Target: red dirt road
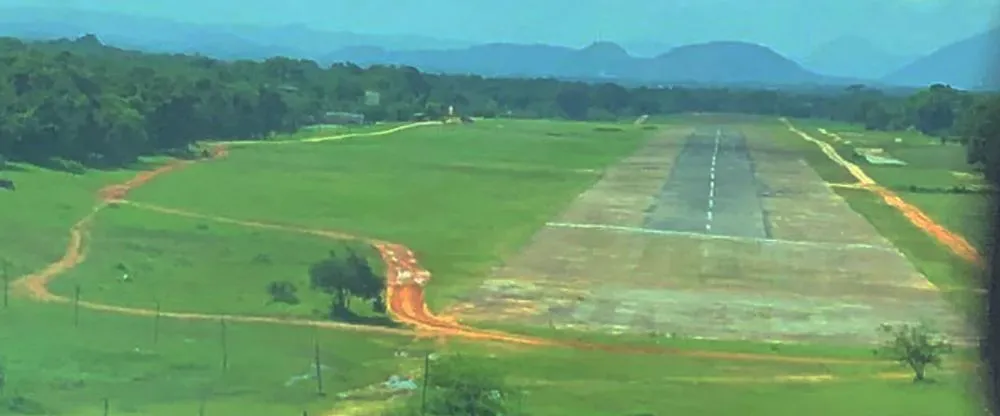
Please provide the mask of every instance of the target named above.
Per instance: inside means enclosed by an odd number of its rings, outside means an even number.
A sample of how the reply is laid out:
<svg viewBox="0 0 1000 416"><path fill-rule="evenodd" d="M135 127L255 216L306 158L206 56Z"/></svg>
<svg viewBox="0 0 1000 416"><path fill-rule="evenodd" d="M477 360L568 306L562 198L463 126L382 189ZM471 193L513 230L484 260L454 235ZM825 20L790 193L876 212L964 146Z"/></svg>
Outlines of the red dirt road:
<svg viewBox="0 0 1000 416"><path fill-rule="evenodd" d="M14 283L14 293L27 296L38 301L66 303L70 299L52 293L48 287L49 282L60 274L82 263L86 256L86 234L97 213L111 204L126 204L166 214L198 218L251 227L302 233L337 239L356 239L371 243L379 252L386 265L387 301L391 315L399 322L412 326L418 334L540 346L555 346L629 354L669 355L724 360L755 361L809 364L873 364L875 359L843 359L820 357L793 357L767 354L737 353L644 346L607 345L574 341L552 340L471 328L433 314L424 303L424 287L430 280L430 273L420 266L412 250L400 244L366 238L333 231L234 219L127 201L128 192L158 177L197 162L186 161L172 163L150 171L140 173L125 183L106 187L99 192L100 199L93 211L70 228L70 240L63 257L38 272L17 279ZM393 334L414 335L411 330L356 325L326 321L252 316L223 315L160 311L160 316L188 320L215 320L224 319L235 322L267 323ZM80 306L89 309L130 315L153 316L157 311L86 302L80 302ZM221 144L213 149L211 160L222 158L229 154Z"/></svg>
<svg viewBox="0 0 1000 416"><path fill-rule="evenodd" d="M789 130L806 140L816 144L828 158L848 171L858 181L850 186L869 190L877 195L887 204L899 211L915 226L930 235L962 259L980 266L984 266L983 260L979 252L962 236L949 230L937 223L917 207L905 201L892 191L881 186L858 166L840 156L830 144L812 137L806 133L798 129L786 119L782 118ZM831 134L821 129L821 133L833 137Z"/></svg>

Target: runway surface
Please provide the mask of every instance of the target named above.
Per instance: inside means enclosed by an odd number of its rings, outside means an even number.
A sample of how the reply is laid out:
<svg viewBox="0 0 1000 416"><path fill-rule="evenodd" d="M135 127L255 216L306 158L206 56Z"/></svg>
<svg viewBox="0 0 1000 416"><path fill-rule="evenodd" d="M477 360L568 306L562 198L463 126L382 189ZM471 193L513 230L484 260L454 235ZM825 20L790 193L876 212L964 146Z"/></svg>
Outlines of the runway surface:
<svg viewBox="0 0 1000 416"><path fill-rule="evenodd" d="M689 136L656 202L649 208L643 228L656 230L698 233L754 238L770 238L754 174L753 163L749 155L745 137L739 131L720 129L697 130Z"/></svg>

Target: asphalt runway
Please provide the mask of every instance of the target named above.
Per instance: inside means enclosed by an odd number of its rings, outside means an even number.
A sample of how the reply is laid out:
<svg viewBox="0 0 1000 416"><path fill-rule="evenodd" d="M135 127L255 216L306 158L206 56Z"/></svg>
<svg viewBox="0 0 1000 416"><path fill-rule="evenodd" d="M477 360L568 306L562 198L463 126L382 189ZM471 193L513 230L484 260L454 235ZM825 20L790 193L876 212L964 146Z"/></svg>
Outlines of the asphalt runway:
<svg viewBox="0 0 1000 416"><path fill-rule="evenodd" d="M752 160L749 155L745 137L740 132L718 128L697 130L688 137L680 154L655 203L648 209L644 225L647 229L752 238L771 238L762 208Z"/></svg>

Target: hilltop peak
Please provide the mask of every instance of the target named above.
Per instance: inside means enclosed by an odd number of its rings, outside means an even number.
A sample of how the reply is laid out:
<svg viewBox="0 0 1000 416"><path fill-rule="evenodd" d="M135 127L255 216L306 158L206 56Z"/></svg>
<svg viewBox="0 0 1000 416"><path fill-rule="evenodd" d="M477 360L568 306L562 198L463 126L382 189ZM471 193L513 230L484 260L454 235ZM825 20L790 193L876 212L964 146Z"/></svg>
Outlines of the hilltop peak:
<svg viewBox="0 0 1000 416"><path fill-rule="evenodd" d="M730 53L734 51L763 52L770 54L776 54L778 53L763 45L749 42L724 40L725 41L713 41L701 43L685 45L676 47L659 56L661 57L679 53L685 53L705 51L714 51Z"/></svg>
<svg viewBox="0 0 1000 416"><path fill-rule="evenodd" d="M606 56L611 57L629 56L628 51L620 45L616 43L608 41L596 41L581 49L581 52L589 54Z"/></svg>
<svg viewBox="0 0 1000 416"><path fill-rule="evenodd" d="M103 44L99 38L95 34L89 33L75 39L74 42L82 45L86 45L103 46Z"/></svg>

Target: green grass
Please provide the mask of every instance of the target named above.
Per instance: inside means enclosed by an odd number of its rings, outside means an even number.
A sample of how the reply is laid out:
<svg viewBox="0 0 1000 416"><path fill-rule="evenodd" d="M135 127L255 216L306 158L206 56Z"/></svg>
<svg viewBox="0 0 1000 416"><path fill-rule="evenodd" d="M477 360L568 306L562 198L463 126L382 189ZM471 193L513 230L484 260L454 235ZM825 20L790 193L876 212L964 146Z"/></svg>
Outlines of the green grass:
<svg viewBox="0 0 1000 416"><path fill-rule="evenodd" d="M134 414L172 416L180 414L196 414L201 402L206 401L207 415L251 415L300 414L301 410L326 411L335 405L334 394L380 382L404 368L419 368L419 362L395 357L395 349L410 347L411 342L404 337L362 336L342 332L316 331L306 328L237 324L229 323L226 331L229 371L222 371L221 324L211 321L187 322L164 319L159 323L158 338L154 344L154 319L81 311L78 327L74 327L72 309L64 305L42 305L18 300L0 314L0 354L7 372L6 399L21 396L36 401L51 414L100 415L105 397L110 400L112 414ZM285 386L292 377L308 373L313 359L314 338L321 344L321 363L329 367L323 379L327 397L317 397L315 380L307 380ZM0 414L11 414L6 406L1 405Z"/></svg>
<svg viewBox="0 0 1000 416"><path fill-rule="evenodd" d="M68 239L70 226L88 213L96 201L96 192L105 185L123 181L133 176L138 170L124 170L105 172L93 171L85 175L76 175L17 164L15 169L2 172L2 176L16 182L17 192L0 191L0 218L4 219L0 236L0 260L5 258L11 263L10 270L11 275L19 275L39 268L61 257Z"/></svg>
<svg viewBox="0 0 1000 416"><path fill-rule="evenodd" d="M273 221L333 229L407 244L434 274L429 302L437 309L487 276L490 267L522 245L540 226L558 214L574 197L599 179L599 170L634 151L651 132L628 126L614 127L622 131L601 132L596 124L500 120L472 124L423 127L387 136L327 143L236 148L229 159L196 165L143 187L130 196L137 200L237 218Z"/></svg>
<svg viewBox="0 0 1000 416"><path fill-rule="evenodd" d="M207 415L250 415L301 414L301 410L325 411L336 405L335 393L376 383L404 368L419 367L419 363L395 358L394 349L411 346L411 341L401 337L356 335L342 332L315 332L310 329L263 325L229 324L227 334L231 367L225 375L221 370L221 336L219 322L191 322L162 319L157 343L153 344L154 319L81 311L78 328L74 326L73 308L64 304L40 304L14 297L8 308L0 309L0 360L7 372L7 384L0 402L0 414L16 414L8 408L9 400L16 396L24 397L51 414L101 415L105 397L110 401L111 414L138 414L160 416L195 414L204 400ZM119 182L133 175L134 171L92 172L77 176L27 167L3 173L17 182L18 191L0 193L0 216L6 219L0 238L0 253L12 263L11 274L15 277L38 269L62 256L70 226L89 211L95 201L95 192L106 184ZM322 346L321 361L332 369L323 376L328 397L316 397L313 382L305 381L286 387L286 380L309 371L315 336ZM137 213L119 209L103 214L98 222L109 221L113 231L116 224L148 224L154 232L158 225L178 225L168 217L149 223ZM115 247L107 247L111 252L90 250L91 261L102 257L118 259ZM235 289L235 293L245 289L256 294L263 288L247 287ZM84 292L85 296L98 295L100 290ZM58 286L74 280L56 280ZM209 305L229 296L217 296Z"/></svg>
<svg viewBox="0 0 1000 416"><path fill-rule="evenodd" d="M756 341L736 340L709 340L679 337L675 338L666 337L662 334L611 334L560 328L538 327L528 327L499 323L484 323L476 322L473 326L480 328L498 330L509 333L515 333L549 339L608 345L648 346L666 350L694 350L716 352L758 354L788 357L820 357L834 359L859 360L870 360L877 365L881 361L873 355L873 347L853 345L804 343L768 343ZM964 361L973 362L978 361L977 351L956 347L955 356Z"/></svg>
<svg viewBox="0 0 1000 416"><path fill-rule="evenodd" d="M52 291L70 297L79 284L83 299L94 302L152 309L158 302L163 310L222 314L267 315L321 318L326 316L329 296L309 288L308 268L334 251L343 256L348 248L345 242L289 232L261 230L235 225L161 214L124 205L110 208L99 214L90 234L88 260L51 284ZM288 281L296 286L300 304L273 303L265 287L273 281ZM382 273L382 262L370 246L351 242L350 247L369 258L378 273ZM125 265L131 277L129 282L121 282L119 265ZM370 309L355 301L358 314L367 315Z"/></svg>
<svg viewBox="0 0 1000 416"><path fill-rule="evenodd" d="M666 356L617 355L612 358L605 353L560 349L491 349L485 346L462 345L458 350L486 357L485 362L504 371L513 387L526 393L521 406L535 415L626 415L643 413L660 414L695 414L718 415L746 412L752 414L785 415L813 414L817 415L880 414L901 415L976 414L977 393L969 390L968 375L960 373L934 373L935 384L916 385L906 380L871 380L875 373L900 371L898 367L884 363L875 363L870 366L793 365L759 362L736 362ZM781 376L830 374L845 380L813 384L805 383L768 384L751 382ZM739 378L743 383L711 382L721 378Z"/></svg>
<svg viewBox="0 0 1000 416"><path fill-rule="evenodd" d="M901 197L917 206L932 218L949 229L962 235L981 250L985 249L985 244L988 233L985 214L989 198L988 194L969 194L949 193L943 191L956 187L981 187L987 183L965 160L965 148L956 144L941 145L938 140L915 132L874 132L853 128L855 136L841 136L852 141L849 145L835 142L827 136L819 133L817 128L824 128L828 131L838 133L852 130L850 126L838 125L828 126L814 121L809 123L811 135L834 145L842 156L851 161L854 147L882 147L894 157L907 162L907 166L877 166L854 160L871 177L882 185L899 192ZM913 192L911 187L938 189L938 192ZM899 144L895 142L896 137L903 139ZM817 163L813 166L819 166L824 163Z"/></svg>
<svg viewBox="0 0 1000 416"><path fill-rule="evenodd" d="M899 195L905 200L913 204L933 218L940 224L950 230L958 233L964 237L984 254L989 241L992 237L987 214L991 202L988 196L979 194L934 194L903 192Z"/></svg>
<svg viewBox="0 0 1000 416"><path fill-rule="evenodd" d="M436 274L432 294L441 286L456 294L464 284L477 284L496 260L522 244L529 235L599 176L593 172L633 151L649 133L621 125L622 132L597 132L593 124L505 121L423 128L392 136L313 145L265 146L234 150L229 159L193 166L155 181L133 194L133 199L220 215L350 230L411 244ZM217 322L193 322L113 315L81 310L79 328L74 328L71 305L39 304L16 298L9 308L0 310L0 356L8 370L7 394L28 397L56 414L101 415L103 398L110 399L111 414L175 415L195 414L204 399L206 415L245 415L322 414L340 402L336 394L420 368L421 359L394 357L394 350L427 351L431 346L399 337L252 324L228 324L229 371L222 373L221 325ZM810 414L972 415L976 401L966 390L965 376L937 373L938 384L914 385L906 381L862 379L818 384L725 384L694 381L690 377L746 377L762 379L781 374L824 374L863 378L892 368L883 362L857 366L824 366L714 361L673 356L628 356L554 348L505 347L454 342L451 349L479 357L503 370L514 387L528 392L521 405L535 415L598 415L639 413L730 414L737 411L778 415ZM321 297L302 292L303 304L294 308L267 304L263 285L278 278L303 282L306 266L340 243L303 236L162 215L125 206L98 215L86 263L56 281L55 288L63 293L79 282L85 299L148 307L158 299L166 309L305 315ZM62 255L67 228L89 210L99 186L131 176L131 172L92 173L79 177L35 170L13 174L20 190L0 195L0 212L18 235L0 234L0 252L15 262L18 273L37 269ZM868 353L861 348L783 345L777 353L761 343L660 340L661 345L685 349L854 357ZM322 346L327 398L316 397L311 380L284 386L291 377L308 372L316 336ZM536 335L638 344L655 342L651 338L567 333L530 329ZM136 271L133 284L115 281L118 262Z"/></svg>

